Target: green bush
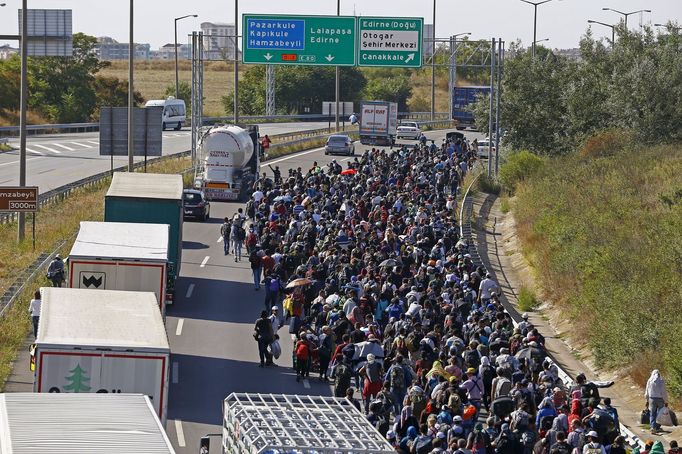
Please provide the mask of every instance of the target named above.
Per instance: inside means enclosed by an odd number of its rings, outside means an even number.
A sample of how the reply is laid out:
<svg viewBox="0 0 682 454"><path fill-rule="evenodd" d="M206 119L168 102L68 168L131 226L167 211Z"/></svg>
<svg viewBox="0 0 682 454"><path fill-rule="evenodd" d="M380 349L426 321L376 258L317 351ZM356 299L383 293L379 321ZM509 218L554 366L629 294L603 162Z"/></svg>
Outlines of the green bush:
<svg viewBox="0 0 682 454"><path fill-rule="evenodd" d="M523 150L509 155L505 163L501 166L499 174L499 179L501 183L509 192L513 193L517 185L535 174L543 165L546 160L526 150Z"/></svg>
<svg viewBox="0 0 682 454"><path fill-rule="evenodd" d="M538 301L533 290L524 285L522 285L519 290L518 303L519 309L525 312L534 310L538 305Z"/></svg>
<svg viewBox="0 0 682 454"><path fill-rule="evenodd" d="M501 191L501 187L499 182L495 179L487 176L488 175L482 175L477 182L478 189L483 192L490 194L499 195Z"/></svg>

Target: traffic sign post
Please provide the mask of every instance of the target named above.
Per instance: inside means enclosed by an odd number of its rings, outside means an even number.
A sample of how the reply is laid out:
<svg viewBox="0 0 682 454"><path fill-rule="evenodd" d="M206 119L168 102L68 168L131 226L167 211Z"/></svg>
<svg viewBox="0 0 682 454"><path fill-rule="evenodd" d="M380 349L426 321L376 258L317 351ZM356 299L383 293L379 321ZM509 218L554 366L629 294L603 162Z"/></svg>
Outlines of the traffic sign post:
<svg viewBox="0 0 682 454"><path fill-rule="evenodd" d="M417 68L422 66L423 18L397 18L359 17L358 22L358 66L412 67Z"/></svg>
<svg viewBox="0 0 682 454"><path fill-rule="evenodd" d="M354 66L356 62L356 18L345 16L254 15L244 13L243 18L242 49L242 62L248 64L328 65L326 66Z"/></svg>
<svg viewBox="0 0 682 454"><path fill-rule="evenodd" d="M36 212L38 209L38 187L0 187L0 212Z"/></svg>

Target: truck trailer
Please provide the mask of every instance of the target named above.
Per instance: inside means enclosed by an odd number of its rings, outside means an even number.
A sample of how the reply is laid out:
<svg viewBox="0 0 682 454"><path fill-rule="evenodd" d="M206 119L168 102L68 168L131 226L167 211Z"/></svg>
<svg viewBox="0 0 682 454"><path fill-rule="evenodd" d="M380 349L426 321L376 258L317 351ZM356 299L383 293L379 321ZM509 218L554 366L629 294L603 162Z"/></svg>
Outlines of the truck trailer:
<svg viewBox="0 0 682 454"><path fill-rule="evenodd" d="M68 288L106 290L149 291L155 294L161 313L165 315L168 255L169 224L147 224L82 221L78 234L67 260L68 268Z"/></svg>
<svg viewBox="0 0 682 454"><path fill-rule="evenodd" d="M361 412L355 408L351 402L344 398L317 396L232 393L225 400L223 406L224 417L223 426L223 454L230 454L364 454L395 454L395 450Z"/></svg>
<svg viewBox="0 0 682 454"><path fill-rule="evenodd" d="M155 295L150 292L138 292L44 287L40 289L42 306L34 352L35 370L33 392L56 393L139 393L149 396L155 411L162 422L166 421L170 349L166 332Z"/></svg>
<svg viewBox="0 0 682 454"><path fill-rule="evenodd" d="M140 394L15 393L0 394L0 449L2 454L39 453L86 453L109 454L176 454L148 397Z"/></svg>
<svg viewBox="0 0 682 454"><path fill-rule="evenodd" d="M122 172L115 172L105 198L105 207L104 218L105 222L115 222L165 224L169 225L168 266L166 288L166 304L172 304L176 279L180 272L182 248L183 214L183 180L181 175Z"/></svg>
<svg viewBox="0 0 682 454"><path fill-rule="evenodd" d="M363 145L379 145L392 146L395 142L397 131L398 119L397 121L398 111L397 104L393 102L375 101L363 101L361 104L360 117L360 125L359 129L360 141Z"/></svg>
<svg viewBox="0 0 682 454"><path fill-rule="evenodd" d="M198 148L202 169L195 182L195 187L202 190L209 200L233 201L237 200L246 201L251 194L253 185L258 177L260 169L261 146L259 142L257 125L244 128L237 126L215 126L201 136Z"/></svg>
<svg viewBox="0 0 682 454"><path fill-rule="evenodd" d="M471 110L471 105L477 101L479 97L485 96L490 93L490 86L464 86L458 87L454 87L452 107L453 109L452 118L456 123L456 128L460 130L469 127L473 127L475 124L473 112Z"/></svg>

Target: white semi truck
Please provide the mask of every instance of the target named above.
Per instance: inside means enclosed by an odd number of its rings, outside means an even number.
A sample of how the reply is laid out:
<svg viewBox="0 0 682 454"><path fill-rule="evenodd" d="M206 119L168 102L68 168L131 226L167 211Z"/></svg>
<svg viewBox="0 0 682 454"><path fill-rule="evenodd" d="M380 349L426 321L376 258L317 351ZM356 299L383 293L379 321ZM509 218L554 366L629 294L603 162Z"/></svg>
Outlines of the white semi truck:
<svg viewBox="0 0 682 454"><path fill-rule="evenodd" d="M360 124L359 130L360 142L364 145L379 145L392 146L395 142L397 133L398 113L398 108L397 103L380 101L364 101L361 103Z"/></svg>
<svg viewBox="0 0 682 454"><path fill-rule="evenodd" d="M202 170L195 182L196 189L202 189L209 200L221 200L225 201L238 200L244 201L250 196L253 184L258 177L260 169L261 146L258 139L258 126L250 126L246 129L238 126L217 126L210 129L201 136L198 149Z"/></svg>
<svg viewBox="0 0 682 454"><path fill-rule="evenodd" d="M138 292L44 287L40 289L42 304L37 337L33 352L34 392L53 393L140 393L148 396L160 420L165 423L167 410L170 348L155 293L149 292Z"/></svg>

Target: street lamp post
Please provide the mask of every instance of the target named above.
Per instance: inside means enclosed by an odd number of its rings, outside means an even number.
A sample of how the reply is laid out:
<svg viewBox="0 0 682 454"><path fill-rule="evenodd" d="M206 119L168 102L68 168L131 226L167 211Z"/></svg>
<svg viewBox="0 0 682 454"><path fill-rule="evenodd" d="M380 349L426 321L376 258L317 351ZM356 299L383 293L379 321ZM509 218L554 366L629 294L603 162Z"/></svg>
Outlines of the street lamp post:
<svg viewBox="0 0 682 454"><path fill-rule="evenodd" d="M538 2L534 2L527 0L521 0L523 2L534 6L534 27L533 36L532 55L533 61L535 58L535 43L537 40L537 7L542 4L550 2L552 0L546 0Z"/></svg>
<svg viewBox="0 0 682 454"><path fill-rule="evenodd" d="M653 26L669 28L671 30L678 32L681 30L682 30L682 27L678 27L670 25L669 25L657 23Z"/></svg>
<svg viewBox="0 0 682 454"><path fill-rule="evenodd" d="M435 32L436 18L436 0L433 0L433 14L432 37L432 48L431 46L432 53L431 82L431 105L430 120L433 121L435 120L435 74L436 68L435 64L436 50Z"/></svg>
<svg viewBox="0 0 682 454"><path fill-rule="evenodd" d="M238 31L239 20L238 7L238 0L235 0L235 29L234 52L234 97L233 101L234 117L233 115L235 126L239 120L239 110L238 87L239 76L238 72L239 68L238 55L238 40L239 36Z"/></svg>
<svg viewBox="0 0 682 454"><path fill-rule="evenodd" d="M134 152L134 79L134 64L135 50L133 26L134 22L134 0L130 0L129 25L129 56L128 87L128 129L127 133L128 153L128 171L133 173L134 158L133 160Z"/></svg>
<svg viewBox="0 0 682 454"><path fill-rule="evenodd" d="M541 42L546 42L550 40L549 38L544 38L546 39L535 40L533 44L535 44Z"/></svg>
<svg viewBox="0 0 682 454"><path fill-rule="evenodd" d="M634 14L638 13L645 12L651 13L651 10L647 9L643 9L626 13L612 8L605 7L601 10L615 12L624 16L625 27L627 28L627 26L628 16Z"/></svg>
<svg viewBox="0 0 682 454"><path fill-rule="evenodd" d="M597 21L591 20L586 21L591 24L597 24L605 26L611 28L612 34L612 48L615 42L615 30L616 26Z"/></svg>
<svg viewBox="0 0 682 454"><path fill-rule="evenodd" d="M339 109L340 87L340 69L338 65L335 68L335 131L338 132L339 130ZM337 16L340 16L340 0L337 0Z"/></svg>
<svg viewBox="0 0 682 454"><path fill-rule="evenodd" d="M178 65L178 52L177 31L177 21L190 17L194 17L195 18L199 16L195 14L191 14L180 17L174 19L174 40L175 62L175 98L178 99L179 97L179 88Z"/></svg>

